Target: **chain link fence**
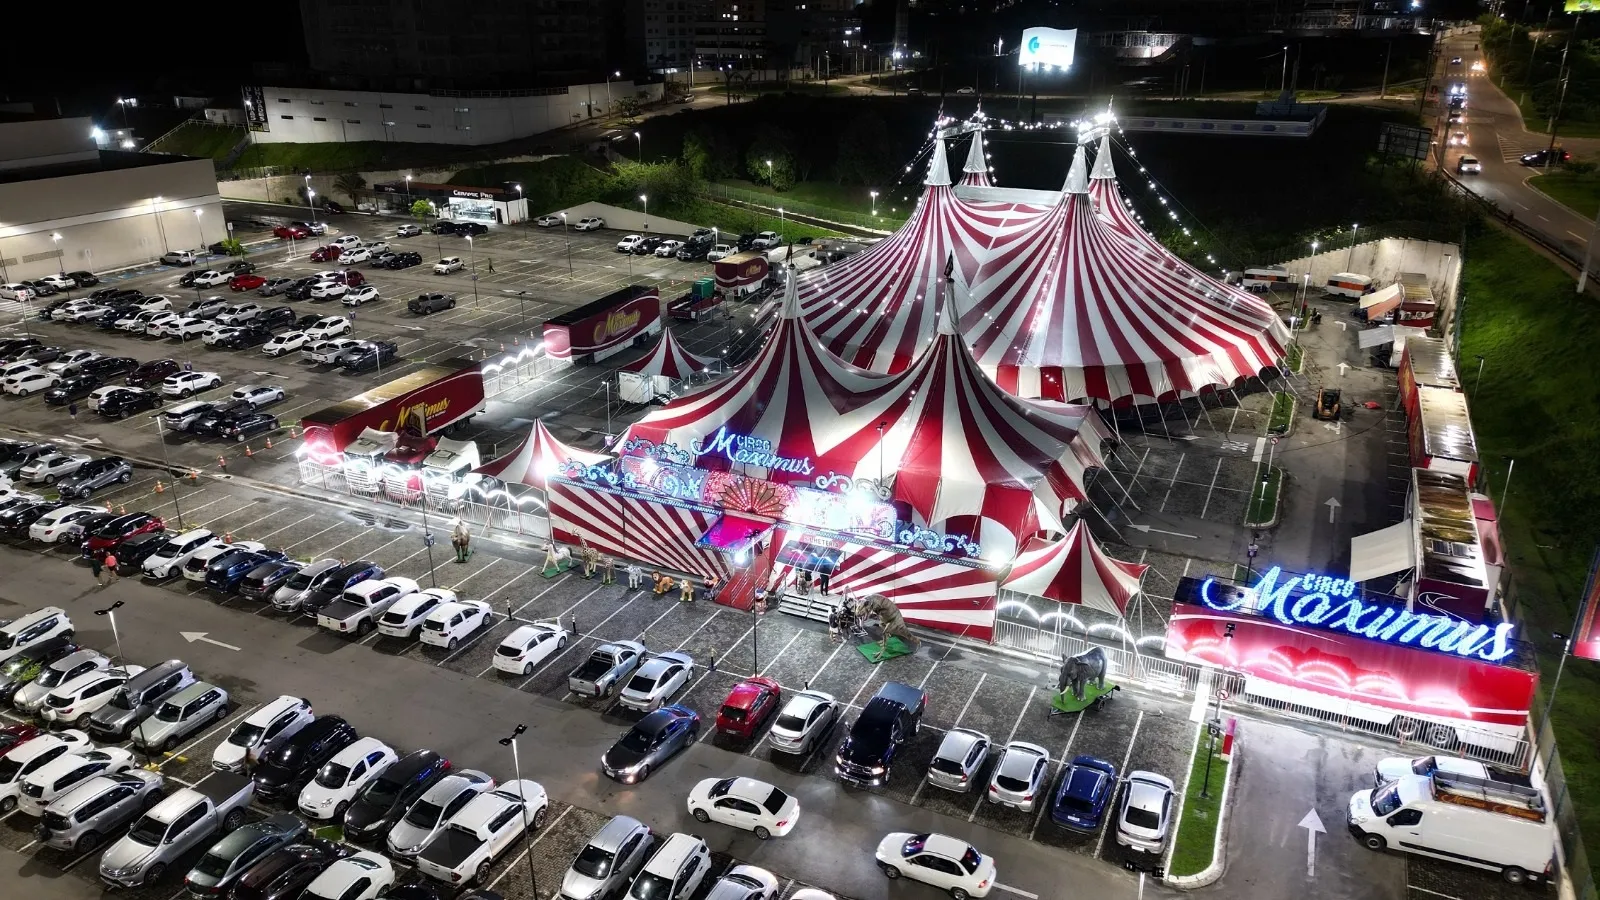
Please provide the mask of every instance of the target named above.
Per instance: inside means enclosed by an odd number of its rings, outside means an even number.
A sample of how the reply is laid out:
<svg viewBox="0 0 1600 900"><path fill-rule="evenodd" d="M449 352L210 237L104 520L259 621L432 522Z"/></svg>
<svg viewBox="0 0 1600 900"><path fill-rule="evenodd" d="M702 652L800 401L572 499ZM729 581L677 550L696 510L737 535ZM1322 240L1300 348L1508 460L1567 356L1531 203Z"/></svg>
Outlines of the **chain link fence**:
<svg viewBox="0 0 1600 900"><path fill-rule="evenodd" d="M726 203L735 203L771 211L781 210L804 217L883 232L891 232L905 223L905 217L896 215L875 215L859 213L786 198L776 195L711 183L706 185L706 196L710 199Z"/></svg>

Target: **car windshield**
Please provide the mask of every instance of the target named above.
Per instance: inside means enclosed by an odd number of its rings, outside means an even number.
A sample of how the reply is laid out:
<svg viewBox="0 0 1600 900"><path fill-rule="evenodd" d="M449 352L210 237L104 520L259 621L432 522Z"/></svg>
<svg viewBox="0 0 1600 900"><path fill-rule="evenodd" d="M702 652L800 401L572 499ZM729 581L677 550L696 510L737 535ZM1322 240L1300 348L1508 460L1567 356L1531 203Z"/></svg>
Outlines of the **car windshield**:
<svg viewBox="0 0 1600 900"><path fill-rule="evenodd" d="M174 703L168 702L163 704L157 712L155 718L167 722L175 722L180 721L182 714L182 707Z"/></svg>
<svg viewBox="0 0 1600 900"><path fill-rule="evenodd" d="M646 871L638 876L629 895L636 900L670 900L673 889L673 880Z"/></svg>
<svg viewBox="0 0 1600 900"><path fill-rule="evenodd" d="M133 710L132 698L128 692L124 690L119 690L111 699L108 704L111 708L123 710Z"/></svg>
<svg viewBox="0 0 1600 900"><path fill-rule="evenodd" d="M572 868L579 873L588 877L598 879L606 877L609 873L614 860L614 855L610 852L591 844L584 849L574 862Z"/></svg>
<svg viewBox="0 0 1600 900"><path fill-rule="evenodd" d="M343 787L347 782L349 775L349 769L345 766L331 761L321 769L315 779L316 783L326 788L335 789Z"/></svg>
<svg viewBox="0 0 1600 900"><path fill-rule="evenodd" d="M303 591L310 585L315 575L306 573L302 571L297 573L289 578L286 584L287 589L297 591Z"/></svg>
<svg viewBox="0 0 1600 900"><path fill-rule="evenodd" d="M247 722L236 727L228 739L228 743L233 745L247 748L256 746L263 734L263 728Z"/></svg>
<svg viewBox="0 0 1600 900"><path fill-rule="evenodd" d="M361 798L364 802L381 807L389 807L395 803L404 785L387 778L380 777L369 783L362 792Z"/></svg>
<svg viewBox="0 0 1600 900"><path fill-rule="evenodd" d="M129 832L127 837L138 843L150 846L156 846L160 844L166 832L166 826L157 820L145 815L140 819Z"/></svg>
<svg viewBox="0 0 1600 900"><path fill-rule="evenodd" d="M3 668L0 668L0 674L8 678L13 678L35 664L36 666L37 661L24 656L12 660L5 664Z"/></svg>
<svg viewBox="0 0 1600 900"><path fill-rule="evenodd" d="M774 815L778 814L789 799L789 795L779 789L774 788L761 804L766 811Z"/></svg>
<svg viewBox="0 0 1600 900"><path fill-rule="evenodd" d="M1375 789L1370 793L1370 802L1375 814L1379 816L1387 816L1399 809L1402 804L1398 788L1398 783L1391 783Z"/></svg>
<svg viewBox="0 0 1600 900"><path fill-rule="evenodd" d="M410 808L405 817L405 822L420 828L431 828L438 823L443 811L441 807L429 801L420 800Z"/></svg>
<svg viewBox="0 0 1600 900"><path fill-rule="evenodd" d="M775 727L779 729L794 732L799 732L805 729L806 721L802 717L787 713L783 713L777 718Z"/></svg>

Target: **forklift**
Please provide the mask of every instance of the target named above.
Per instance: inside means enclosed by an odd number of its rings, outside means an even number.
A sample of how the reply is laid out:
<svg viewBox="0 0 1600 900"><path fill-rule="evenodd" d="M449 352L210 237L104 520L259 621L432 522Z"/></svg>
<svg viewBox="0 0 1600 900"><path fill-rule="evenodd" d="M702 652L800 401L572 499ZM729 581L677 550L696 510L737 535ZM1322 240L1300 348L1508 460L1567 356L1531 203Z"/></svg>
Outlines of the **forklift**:
<svg viewBox="0 0 1600 900"><path fill-rule="evenodd" d="M1338 388L1325 388L1319 390L1313 412L1313 417L1318 420L1335 421L1339 419L1342 411L1341 392Z"/></svg>

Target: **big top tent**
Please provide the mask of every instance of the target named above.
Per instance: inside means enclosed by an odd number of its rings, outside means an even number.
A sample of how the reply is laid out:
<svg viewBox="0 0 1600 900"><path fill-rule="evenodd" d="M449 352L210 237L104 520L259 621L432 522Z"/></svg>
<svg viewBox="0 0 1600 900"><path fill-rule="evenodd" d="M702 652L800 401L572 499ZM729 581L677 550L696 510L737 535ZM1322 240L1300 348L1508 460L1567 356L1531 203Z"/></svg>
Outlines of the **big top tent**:
<svg viewBox="0 0 1600 900"><path fill-rule="evenodd" d="M990 168L984 143L982 126L972 130L968 154L963 170L962 185L982 187L989 187L993 185L990 174Z"/></svg>
<svg viewBox="0 0 1600 900"><path fill-rule="evenodd" d="M1140 582L1148 565L1113 560L1099 546L1080 519L1073 525L1064 538L1054 541L1035 539L1019 554L1001 585L1004 589L1069 604L1083 605L1119 617L1124 616L1132 600L1141 591Z"/></svg>
<svg viewBox="0 0 1600 900"><path fill-rule="evenodd" d="M656 343L649 352L639 359L621 366L620 370L648 377L663 377L671 379L680 379L705 370L713 363L712 359L698 356L687 351L677 339L671 327L665 327Z"/></svg>
<svg viewBox="0 0 1600 900"><path fill-rule="evenodd" d="M510 452L478 468L475 473L496 477L508 483L526 485L541 489L546 488L549 477L560 472L571 462L576 461L584 465L595 465L606 459L605 454L575 449L556 439L542 421L536 419L528 433Z"/></svg>

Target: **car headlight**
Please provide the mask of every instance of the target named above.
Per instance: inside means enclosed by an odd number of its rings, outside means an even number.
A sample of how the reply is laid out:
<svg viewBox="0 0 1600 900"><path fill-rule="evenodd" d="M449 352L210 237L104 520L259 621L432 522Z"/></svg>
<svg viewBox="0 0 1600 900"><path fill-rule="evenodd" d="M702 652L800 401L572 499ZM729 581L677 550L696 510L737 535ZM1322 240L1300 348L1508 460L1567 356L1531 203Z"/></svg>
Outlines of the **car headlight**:
<svg viewBox="0 0 1600 900"><path fill-rule="evenodd" d="M1361 825L1370 821L1370 816L1359 814L1351 814L1350 821L1354 824Z"/></svg>
<svg viewBox="0 0 1600 900"><path fill-rule="evenodd" d="M884 766L874 766L869 770L871 775L881 775L885 773L886 769Z"/></svg>

